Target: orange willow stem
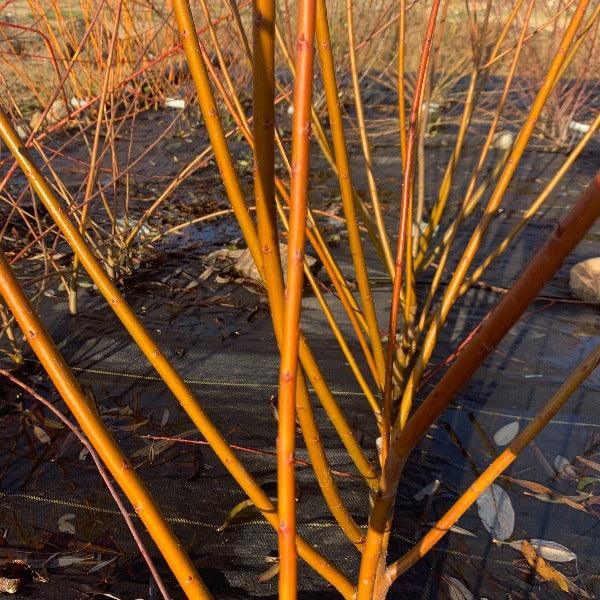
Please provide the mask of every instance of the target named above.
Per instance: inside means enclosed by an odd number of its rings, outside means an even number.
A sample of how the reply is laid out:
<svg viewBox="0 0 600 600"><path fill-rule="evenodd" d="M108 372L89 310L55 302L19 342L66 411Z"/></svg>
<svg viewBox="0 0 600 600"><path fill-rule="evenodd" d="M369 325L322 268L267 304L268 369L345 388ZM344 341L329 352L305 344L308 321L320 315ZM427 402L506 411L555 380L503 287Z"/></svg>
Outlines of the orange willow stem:
<svg viewBox="0 0 600 600"><path fill-rule="evenodd" d="M563 4L557 12L556 12L543 23L536 28L529 34L526 37L524 41L527 42L549 26L550 25L557 20L575 4L576 0L569 0ZM488 69L497 62L516 48L516 44L499 53L501 54L494 55L480 68L484 69ZM500 48L498 44L496 50Z"/></svg>
<svg viewBox="0 0 600 600"><path fill-rule="evenodd" d="M252 56L253 78L253 136L255 155L254 184L257 215L257 226L261 252L263 269L268 287L276 287L268 284L271 277L275 279L277 288L283 289L283 278L280 258L275 200L275 171L274 112L275 84L274 63L275 59L274 44L275 12L275 0L255 0L253 6L253 49Z"/></svg>
<svg viewBox="0 0 600 600"><path fill-rule="evenodd" d="M551 279L566 257L577 244L600 215L600 170L581 197L565 218L560 221L554 234L534 255L521 275L495 308L482 323L477 332L463 349L458 358L411 417L403 433L398 438L395 445L404 454L417 443L429 426L447 406L455 395L518 319L532 300Z"/></svg>
<svg viewBox="0 0 600 600"><path fill-rule="evenodd" d="M66 426L88 451L100 476L118 508L149 570L164 600L171 600L171 597L157 569L134 524L133 517L115 487L108 472L98 454L91 443L75 424L49 400L39 394L24 382L17 378L10 372L0 368L0 374L22 389L32 398L44 406Z"/></svg>
<svg viewBox="0 0 600 600"><path fill-rule="evenodd" d="M473 111L475 107L479 73L477 67L474 67L472 71L463 111L453 151L445 169L438 193L438 197L430 213L427 225L423 234L419 236L418 245L423 253L426 251L432 236L436 230L442 218L452 187L453 176L461 155L464 142L470 124Z"/></svg>
<svg viewBox="0 0 600 600"><path fill-rule="evenodd" d="M220 123L218 110L202 58L189 3L187 0L172 0L183 46L198 95L198 101L202 112L203 118L213 149L223 184L249 249L253 257L260 258L260 249L253 222L243 197L233 163L230 157L226 139ZM255 264L262 264L259 259Z"/></svg>
<svg viewBox="0 0 600 600"><path fill-rule="evenodd" d="M459 225L474 209L478 202L478 197L484 190L480 187L478 191L474 192L476 180L484 164L500 119L502 110L506 101L522 48L526 38L526 32L532 10L535 4L535 0L530 0L518 43L513 47L516 51L506 78L501 96L477 163L464 196L463 204L456 219L446 231L440 243L426 257L424 253L418 254L416 259L419 271L425 269L438 252L440 246L444 246L444 254L450 251L453 237ZM598 5L585 24L576 41L571 47L558 76L558 80L574 58L578 48L600 13L600 5ZM554 176L546 189L530 207L520 222L516 225L517 231L525 224L525 219L534 214L569 167L565 164ZM497 53L510 25L514 20L523 0L518 0L491 54L492 59ZM582 151L586 144L592 136L598 124L597 118L589 130L573 151L567 162L574 160L578 152ZM485 262L470 276L468 281L461 285L461 295L468 287L482 272L489 262ZM507 237L502 243L504 250L510 241ZM445 259L439 261L438 272ZM495 170L501 166L502 160L496 165ZM485 260L494 260L491 255ZM436 273L435 277L441 277L441 273ZM433 295L430 289L429 296Z"/></svg>
<svg viewBox="0 0 600 600"><path fill-rule="evenodd" d="M191 561L181 546L143 483L85 396L34 310L7 262L4 254L0 250L0 292L22 331L63 399L102 460L129 500L167 562L188 598L195 599L210 599L211 595L205 587Z"/></svg>
<svg viewBox="0 0 600 600"><path fill-rule="evenodd" d="M583 237L600 215L600 170L572 209L559 224L555 233L533 257L519 278L464 346L458 357L407 423L393 443L383 470L380 487L371 516L365 546L365 556L370 544L379 544L394 503L396 491L403 467L411 451L433 423L522 314L530 303L560 267L566 257Z"/></svg>
<svg viewBox="0 0 600 600"><path fill-rule="evenodd" d="M472 505L477 499L514 461L551 420L571 396L591 374L596 368L600 362L600 345L597 345L593 351L572 371L568 378L533 420L486 469L423 538L401 558L387 568L382 584L386 588L381 595L383 596L391 584L426 554L449 530Z"/></svg>
<svg viewBox="0 0 600 600"><path fill-rule="evenodd" d="M405 49L406 27L406 0L400 0L399 23L398 69L397 81L398 95L399 123L400 140L401 156L403 172L406 170L406 119L405 96Z"/></svg>
<svg viewBox="0 0 600 600"><path fill-rule="evenodd" d="M279 379L279 410L277 451L279 533L279 599L284 600L294 600L297 596L297 564L295 540L296 534L296 508L294 458L295 446L295 407L296 379L298 374L300 321L304 275L303 269L309 180L311 114L316 0L302 0L298 5L296 45L297 49L293 107L290 209L289 220L287 286L286 288L284 330Z"/></svg>
<svg viewBox="0 0 600 600"><path fill-rule="evenodd" d="M280 255L275 196L275 154L274 99L275 95L274 54L275 6L274 0L255 0L253 8L253 50L252 54L253 84L253 137L248 133L247 141L253 147L255 159L254 176L254 189L257 217L257 230L260 247L261 270L267 292L272 313L273 327L281 349L282 335L282 321L284 317L284 281Z"/></svg>
<svg viewBox="0 0 600 600"><path fill-rule="evenodd" d="M284 288L278 241L274 181L274 101L275 91L274 68L274 41L275 7L273 0L257 0L254 5L253 32L253 138L247 138L255 153L255 191L258 231L262 262L262 270L272 311L273 324L277 340L281 348L283 339L282 322L284 315ZM353 543L358 544L362 538L362 534L345 507L332 478L326 456L319 441L319 436L303 374L299 371L296 377L297 393L296 402L300 424L317 478L328 505L342 529Z"/></svg>
<svg viewBox="0 0 600 600"><path fill-rule="evenodd" d="M355 378L373 411L378 427L381 428L381 410L378 401L369 387L341 331L333 313L327 302L316 278L313 274L305 260L304 269L305 275L317 299L333 333L352 371ZM278 214L285 228L288 228L287 218L281 203L278 203ZM358 538L363 538L361 533Z"/></svg>
<svg viewBox="0 0 600 600"><path fill-rule="evenodd" d="M346 9L350 65L350 69L359 133L364 160L368 186L374 213L374 219L388 270L393 273L391 248L381 209L380 202L373 170L373 165L370 146L367 133L361 94L356 52L353 4L353 0L346 0ZM379 374L383 377L383 371Z"/></svg>
<svg viewBox="0 0 600 600"><path fill-rule="evenodd" d="M253 77L253 133L249 132L243 121L243 113L237 115L248 142L254 152L254 188L257 216L257 231L261 254L260 268L268 294L275 334L281 349L282 323L284 312L284 283L278 236L275 194L275 123L274 102L275 92L274 57L275 5L274 0L255 0L253 7L253 50L249 57L252 61Z"/></svg>
<svg viewBox="0 0 600 600"><path fill-rule="evenodd" d="M442 253L442 257L447 250L448 246L452 244L458 228L473 212L484 195L503 170L509 155L511 149L506 149L495 163L491 171L487 174L479 185L471 190L467 189L461 206L457 215L442 235L440 239L423 259L417 271L421 272L432 265L433 261ZM436 288L438 284L434 282ZM438 276L436 272L434 277Z"/></svg>
<svg viewBox="0 0 600 600"><path fill-rule="evenodd" d="M376 363L375 358L365 341L363 333L357 326L358 322L372 338L373 324L372 314L365 318L329 248L319 229L309 209L309 227L307 234L312 245L331 279L349 319L356 333L368 364L379 389L383 387L377 364L383 366L383 362ZM339 181L343 175L349 175L349 169L345 174L338 168L337 159L333 154L316 110L313 105L312 116L315 136L325 157ZM354 207L359 209L362 218L376 250L380 255L381 245L374 230L362 201L354 189L349 178ZM277 40L289 66L292 76L295 76L295 66L281 35L276 27ZM330 71L322 71L328 104L331 92L330 85L331 80ZM330 123L333 115L340 113L335 129L332 127L334 136L342 123L341 110L338 105L337 111L330 112ZM380 359L384 356L378 330L374 343L379 345ZM287 203L287 195L278 183L278 188ZM322 70L328 68L333 69L332 59L331 64L322 66ZM337 87L334 91L336 101L338 97ZM359 292L365 289L359 282ZM343 206L346 198L342 197ZM317 27L317 37L320 31ZM320 52L322 45L319 41ZM344 139L344 152L346 150Z"/></svg>
<svg viewBox="0 0 600 600"><path fill-rule="evenodd" d="M401 212L396 251L395 272L393 286L392 302L390 313L385 371L385 378L383 412L384 418L382 440L383 444L382 461L385 461L389 448L392 413L393 371L394 360L396 355L396 335L400 306L402 283L402 275L407 235L412 235L412 223L411 214L415 145L415 139L419 117L421 113L421 104L431 51L436 20L441 0L434 0L431 10L422 49L410 118L407 145L406 165L404 171L401 198ZM409 296L409 290L405 296Z"/></svg>
<svg viewBox="0 0 600 600"><path fill-rule="evenodd" d="M393 273L392 268L392 264L387 262L385 258L382 243L377 234L376 227L372 221L369 212L362 199L353 187L352 191L356 207L358 208L361 218L374 247L383 265L388 271L391 277ZM329 164L334 174L339 178L340 174L333 153L317 112L313 105L312 111L314 134L317 141L325 158ZM295 76L294 64L280 32L276 27L276 35L278 43L293 76ZM328 260L333 262L332 256L328 256ZM310 210L309 212L309 221L310 219Z"/></svg>
<svg viewBox="0 0 600 600"><path fill-rule="evenodd" d="M201 4L206 17L207 28L209 32L222 76L236 110L246 123L248 121L231 77L220 45L215 27L213 23L208 5L207 0L201 0ZM270 99L270 105L273 106L274 97ZM260 14L255 12L254 17Z"/></svg>
<svg viewBox="0 0 600 600"><path fill-rule="evenodd" d="M184 48L196 87L200 106L226 191L255 263L262 271L262 261L259 242L230 156L206 70L202 59L189 4L186 0L173 0ZM308 376L327 413L360 471L372 486L374 471L364 456L323 378L305 341L300 337L300 354ZM304 390L300 396L303 401L303 410L298 407L299 417L304 431L309 432L307 444L313 465L321 467L324 477L317 477L333 513L341 524L347 515L343 505L337 506L332 501L336 493L331 476L327 474L327 462L320 444L305 385L301 384ZM346 597L354 592L349 581L301 538L296 538L299 554L316 570L339 590ZM264 499L268 501L269 511L262 514L277 528L278 519L268 498L264 497L258 506L264 506ZM276 314L279 304L278 297L284 297L282 292L271 296L278 301L271 305L271 310ZM281 318L274 314L275 335ZM345 532L351 532L351 519L345 519L350 522L345 528ZM357 535L350 537L357 542Z"/></svg>
<svg viewBox="0 0 600 600"><path fill-rule="evenodd" d="M234 107L230 98L206 59L206 52L200 47L208 69L231 115L256 155L255 179L259 178L255 185L258 220L258 235L262 253L262 273L265 280L277 342L281 345L281 321L283 317L283 282L278 249L276 224L271 216L270 201L266 206L263 179L267 183L273 179L273 130L270 135L270 159L264 153L265 139L257 141L260 148L255 148L255 141L246 124L247 119L242 109ZM367 362L377 384L381 388L373 356L361 328L364 320L358 306L342 274L329 251L316 223L309 212L309 226L307 235L331 279L359 341ZM321 459L311 454L311 461L329 507L348 537L355 543L363 537L344 506L338 493L334 493L334 484L328 485L325 480L330 478L316 466L326 464L325 454L320 451ZM379 423L381 419L379 407L371 391L368 387L330 311L320 290L316 288L316 280L309 275L309 282L326 314L327 319L347 358L354 374L373 409ZM273 103L274 89L265 95L265 85L270 86L264 75L265 59L273 50L266 51L265 40L259 35L253 39L259 54L255 58L253 94L255 98L256 111L263 113L267 102ZM316 425L307 428L310 409L310 400L307 395L305 383L302 379L301 386L303 411L299 410L300 422L309 452L316 451L313 435L307 432L315 429ZM374 308L370 299L373 314L368 314L370 336L375 332L375 340L383 359L383 352L376 320L373 327ZM280 178L275 177L275 184L281 196L289 205L289 194ZM265 127L258 128L259 114L255 114L254 126L255 134L264 138ZM255 10L254 31L258 33L263 16ZM279 37L292 73L295 73L293 62ZM283 147L278 139L282 156L289 171L291 168ZM272 123L274 115L272 109L263 123ZM312 114L314 125L319 125L318 116L312 108ZM323 140L326 145L322 128L318 128ZM277 27L270 26L271 33L277 32ZM355 217L349 221L357 228ZM247 53L252 65L252 52ZM365 272L363 278L368 283L368 276ZM243 28L239 34L245 39ZM329 157L327 147L322 149ZM218 45L217 38L213 36L214 43ZM272 71L273 59L269 60L271 67ZM227 71L226 64L221 69ZM337 101L337 91L333 92ZM304 349L301 345L301 357Z"/></svg>
<svg viewBox="0 0 600 600"><path fill-rule="evenodd" d="M119 35L119 29L123 0L119 0L115 13L112 28L112 34L107 61L96 118L96 126L91 150L88 174L84 196L84 203L81 217L80 228L81 235L85 235L86 225L90 208L92 192L96 182L99 161L98 157L101 133L106 107L112 68ZM73 315L77 314L78 266L78 260L76 255L73 260L70 286L68 296L70 313Z"/></svg>
<svg viewBox="0 0 600 600"><path fill-rule="evenodd" d="M500 119L520 57L524 39L529 25L529 21L534 5L534 0L530 0L526 15L525 21L521 29L517 46L508 74L506 75L502 93L498 101L494 116L491 123L476 166L471 176L459 215L452 225L454 232L458 231L458 226L461 221L462 213L468 209L478 176L484 164ZM426 253L434 229L432 228L420 239L420 254L417 255L416 262L420 264ZM441 258L435 277L441 279L445 263L445 258ZM433 299L438 282L433 282L428 296ZM447 185L446 197L442 211L451 188ZM439 224L442 216L440 211L435 224ZM445 254L449 253L452 241L446 247ZM495 46L494 53L500 47L499 40ZM517 16L516 10L512 10L511 17ZM425 307L422 314L426 316ZM505 28L502 33L509 31ZM433 210L431 220L434 219ZM513 19L509 19L510 24Z"/></svg>
<svg viewBox="0 0 600 600"><path fill-rule="evenodd" d="M316 28L317 44L323 81L326 97L333 144L344 213L348 234L349 244L364 314L367 324L373 353L380 375L383 371L384 359L382 343L367 270L362 242L358 225L358 219L355 203L346 141L336 79L326 6L325 0L317 0ZM379 387L383 384L380 378Z"/></svg>
<svg viewBox="0 0 600 600"><path fill-rule="evenodd" d="M42 174L33 162L4 113L0 109L0 135L23 171L32 187L71 246L94 283L148 360L164 381L229 472L271 525L277 527L276 509L268 497L247 471L200 405L183 380L165 357L118 290L108 277L57 199ZM353 593L353 586L339 571L303 539L297 538L299 555L347 598Z"/></svg>
<svg viewBox="0 0 600 600"><path fill-rule="evenodd" d="M297 397L297 407L300 424L316 477L330 511L346 535L356 546L362 542L362 534L343 502L330 472L330 468L321 442L306 384L303 377L299 374L300 393ZM361 474L372 489L376 486L376 475L347 423L345 417L325 381L306 341L300 336L300 355L303 367L328 416ZM276 275L280 271L277 260L273 260L275 253L266 253L273 262L271 273L263 273L262 256L252 255L266 283L274 329L277 342L280 348L283 334L284 294L282 277ZM237 179L230 188L238 195L232 203L237 218L239 211L248 211ZM205 63L200 63L191 71L199 77L198 86L202 86L202 94L207 93L212 99L212 94L208 80L202 71ZM239 124L250 145L254 150L254 140L238 113L232 109L231 114ZM279 190L288 202L288 195L280 180L276 178ZM268 241L271 235L264 219L258 225L267 228L263 233ZM253 228L243 229L245 236L257 237ZM219 159L232 165L231 157L228 152L225 156L220 155ZM309 229L308 234L318 252L322 247L315 242ZM337 281L333 273L332 280L338 290ZM194 63L195 57L191 56L190 64ZM193 35L193 24L191 24L190 34ZM322 260L327 267L326 257ZM248 243L252 252L253 245ZM349 315L353 317L354 313L350 311ZM198 44L198 52L202 51ZM225 94L224 99L229 101Z"/></svg>

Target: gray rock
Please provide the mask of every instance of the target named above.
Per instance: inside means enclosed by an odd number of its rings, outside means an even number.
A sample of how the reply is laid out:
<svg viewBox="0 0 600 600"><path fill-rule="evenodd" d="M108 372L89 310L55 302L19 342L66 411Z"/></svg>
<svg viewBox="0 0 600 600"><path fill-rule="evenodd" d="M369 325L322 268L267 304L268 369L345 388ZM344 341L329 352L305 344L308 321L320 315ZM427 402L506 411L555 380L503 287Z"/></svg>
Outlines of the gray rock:
<svg viewBox="0 0 600 600"><path fill-rule="evenodd" d="M573 266L570 271L569 285L573 295L582 300L595 304L600 304L600 257L585 260Z"/></svg>
<svg viewBox="0 0 600 600"><path fill-rule="evenodd" d="M224 262L229 264L235 274L239 277L250 280L262 285L262 280L248 248L244 249L235 249L223 248L208 255L205 260L206 264L213 265ZM283 271L284 279L287 282L287 244L280 243L279 245ZM320 266L319 262L315 257L305 254L305 259L310 269L313 273L317 272Z"/></svg>
<svg viewBox="0 0 600 600"><path fill-rule="evenodd" d="M261 277L248 249L246 249L241 251L236 261L233 266L234 270L242 277L253 280L257 282L262 283ZM287 245L280 243L280 253L281 255L284 279L287 283ZM313 270L317 261L315 258L309 255L305 255L306 260L310 269Z"/></svg>
<svg viewBox="0 0 600 600"><path fill-rule="evenodd" d="M57 99L52 104L46 116L46 124L49 125L55 124L65 119L69 116L65 102L61 99ZM30 119L29 126L33 130L40 126L41 126L42 117L43 113L40 110L33 113Z"/></svg>
<svg viewBox="0 0 600 600"><path fill-rule="evenodd" d="M57 123L68 117L68 110L64 100L60 99L56 99L53 103L48 113L47 118L50 123Z"/></svg>

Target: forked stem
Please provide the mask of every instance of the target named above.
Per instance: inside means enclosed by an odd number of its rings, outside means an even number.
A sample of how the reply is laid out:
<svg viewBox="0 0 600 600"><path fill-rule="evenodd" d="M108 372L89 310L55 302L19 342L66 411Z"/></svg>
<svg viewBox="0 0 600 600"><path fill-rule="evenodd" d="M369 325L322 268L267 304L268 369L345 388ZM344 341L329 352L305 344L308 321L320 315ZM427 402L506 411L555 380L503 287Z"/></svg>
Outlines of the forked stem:
<svg viewBox="0 0 600 600"><path fill-rule="evenodd" d="M532 258L518 279L463 347L456 359L394 440L382 473L379 492L376 497L369 524L363 557L367 556L367 552L375 554L377 549L381 551L381 544L395 500L397 488L403 468L411 451L499 342L520 317L534 298L560 267L564 260L600 216L600 170L579 200L559 224L556 231Z"/></svg>

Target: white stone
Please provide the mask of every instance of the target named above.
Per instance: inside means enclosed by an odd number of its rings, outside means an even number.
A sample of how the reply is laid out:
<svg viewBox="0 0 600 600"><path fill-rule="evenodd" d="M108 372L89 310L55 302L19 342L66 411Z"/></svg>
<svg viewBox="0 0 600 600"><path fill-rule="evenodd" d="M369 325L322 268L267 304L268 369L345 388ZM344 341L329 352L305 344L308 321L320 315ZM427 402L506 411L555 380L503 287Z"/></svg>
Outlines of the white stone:
<svg viewBox="0 0 600 600"><path fill-rule="evenodd" d="M582 300L595 304L600 304L600 257L585 260L573 266L570 271L569 285L573 295Z"/></svg>
<svg viewBox="0 0 600 600"><path fill-rule="evenodd" d="M28 135L24 128L21 125L17 124L16 127L16 131L19 137L22 141L25 141L28 137Z"/></svg>
<svg viewBox="0 0 600 600"><path fill-rule="evenodd" d="M514 140L514 133L507 131L501 131L494 136L493 142L493 146L498 149L503 150L507 150L511 148L513 144Z"/></svg>
<svg viewBox="0 0 600 600"><path fill-rule="evenodd" d="M569 129L574 132L584 134L588 132L591 127L591 125L575 121L571 121L569 124Z"/></svg>
<svg viewBox="0 0 600 600"><path fill-rule="evenodd" d="M181 110L185 109L186 104L184 99L178 98L166 98L165 101L165 107L170 108Z"/></svg>
<svg viewBox="0 0 600 600"><path fill-rule="evenodd" d="M71 107L75 109L76 110L81 108L86 105L88 101L86 99L74 97L71 97L69 102L70 102Z"/></svg>

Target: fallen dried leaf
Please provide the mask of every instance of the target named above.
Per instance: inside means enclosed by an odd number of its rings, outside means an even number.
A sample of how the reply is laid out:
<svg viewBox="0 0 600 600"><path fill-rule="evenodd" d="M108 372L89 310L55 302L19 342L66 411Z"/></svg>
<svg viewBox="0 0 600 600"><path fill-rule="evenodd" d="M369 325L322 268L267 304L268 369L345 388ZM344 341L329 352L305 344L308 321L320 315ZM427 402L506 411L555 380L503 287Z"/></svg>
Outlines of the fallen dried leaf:
<svg viewBox="0 0 600 600"><path fill-rule="evenodd" d="M195 288L199 285L199 281L197 280L191 280L186 286L181 289L184 291L190 291Z"/></svg>
<svg viewBox="0 0 600 600"><path fill-rule="evenodd" d="M43 444L49 444L51 443L51 439L44 429L43 429L38 425L34 425L33 427L33 431L38 440Z"/></svg>
<svg viewBox="0 0 600 600"><path fill-rule="evenodd" d="M420 501L427 497L435 494L439 488L441 483L437 478L433 481L425 486L412 497L416 500Z"/></svg>
<svg viewBox="0 0 600 600"><path fill-rule="evenodd" d="M590 499L592 495L588 493L581 494L576 496L567 496L553 492L549 493L535 494L530 494L526 492L525 495L530 495L543 502L559 504L564 504L576 510L583 512L587 512L586 508L580 503Z"/></svg>
<svg viewBox="0 0 600 600"><path fill-rule="evenodd" d="M577 460L581 462L585 465L599 472L600 472L600 464L596 462L590 460L581 456L576 456Z"/></svg>
<svg viewBox="0 0 600 600"><path fill-rule="evenodd" d="M78 555L60 555L48 561L43 565L49 568L67 568L76 565L93 561L93 555L86 555L82 556Z"/></svg>
<svg viewBox="0 0 600 600"><path fill-rule="evenodd" d="M73 522L77 515L70 513L61 516L58 521L58 528L60 532L65 533L72 535L76 534L75 526Z"/></svg>
<svg viewBox="0 0 600 600"><path fill-rule="evenodd" d="M544 580L556 583L563 591L568 592L569 590L569 585L566 577L554 568L546 563L546 561L537 554L533 546L526 540L522 540L521 545L521 551L531 568Z"/></svg>
<svg viewBox="0 0 600 600"><path fill-rule="evenodd" d="M540 556L536 552L532 544L526 540L522 540L521 547L521 551L530 566L540 578L546 581L554 582L562 591L574 593L589 598L589 594L575 584L563 574L549 564Z"/></svg>
<svg viewBox="0 0 600 600"><path fill-rule="evenodd" d="M496 539L502 541L507 539L511 536L514 529L515 519L515 514L509 496L498 484L493 484L481 494L477 500L478 514L485 528Z"/></svg>
<svg viewBox="0 0 600 600"><path fill-rule="evenodd" d="M475 600L475 596L468 589L459 579L449 576L444 576L443 579L447 583L449 590L449 594L450 600Z"/></svg>
<svg viewBox="0 0 600 600"><path fill-rule="evenodd" d="M259 574L257 578L259 582L263 583L267 582L273 578L278 575L280 567L279 561L275 561L272 565L267 568L266 570Z"/></svg>
<svg viewBox="0 0 600 600"><path fill-rule="evenodd" d="M463 528L456 525L454 525L446 530L457 534L462 535L469 537L477 537L475 534ZM434 529L437 525L437 522L431 522L427 524ZM502 541L497 543L503 543Z"/></svg>
<svg viewBox="0 0 600 600"><path fill-rule="evenodd" d="M546 494L550 495L553 493L551 489L543 485L536 482L514 478L506 475L505 479L510 482L525 488L535 493L542 494Z"/></svg>
<svg viewBox="0 0 600 600"><path fill-rule="evenodd" d="M88 574L92 574L102 569L112 563L118 559L118 556L115 556L115 557L105 560L99 562L88 571Z"/></svg>
<svg viewBox="0 0 600 600"><path fill-rule="evenodd" d="M578 482L577 487L577 491L584 492L585 488L596 483L600 482L600 477L593 477L589 476L587 477L581 477Z"/></svg>
<svg viewBox="0 0 600 600"><path fill-rule="evenodd" d="M529 540L516 540L509 542L503 542L494 540L496 544L509 546L521 552L523 542L526 541L531 545L539 556L544 559L553 562L569 562L577 559L577 555L561 544L550 540L533 539Z"/></svg>
<svg viewBox="0 0 600 600"><path fill-rule="evenodd" d="M515 438L519 431L519 421L514 421L500 428L494 435L494 442L499 446L504 446L508 444Z"/></svg>
<svg viewBox="0 0 600 600"><path fill-rule="evenodd" d="M587 512L585 507L580 503L590 498L592 494L582 494L575 496L565 496L556 492L541 484L531 481L518 479L507 476L505 479L526 489L534 493L525 492L525 495L530 495L543 502L564 504L583 512Z"/></svg>
<svg viewBox="0 0 600 600"><path fill-rule="evenodd" d="M230 510L221 526L217 527L217 531L220 532L224 531L234 518L245 510L251 507L255 506L253 501L251 499L247 499L237 504Z"/></svg>
<svg viewBox="0 0 600 600"><path fill-rule="evenodd" d="M537 445L532 441L531 446L534 456L548 475L550 477L554 477L555 475L553 468L548 461Z"/></svg>
<svg viewBox="0 0 600 600"><path fill-rule="evenodd" d="M214 266L213 265L209 265L209 266L205 268L203 272L198 276L198 282L203 282L209 278L215 270Z"/></svg>
<svg viewBox="0 0 600 600"><path fill-rule="evenodd" d="M570 462L570 461L563 456L557 455L554 461L554 466L556 470L559 475L565 475L572 478L577 478L577 472L573 465Z"/></svg>

